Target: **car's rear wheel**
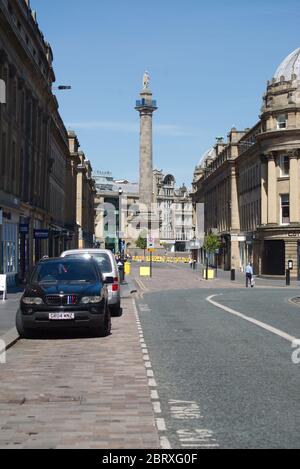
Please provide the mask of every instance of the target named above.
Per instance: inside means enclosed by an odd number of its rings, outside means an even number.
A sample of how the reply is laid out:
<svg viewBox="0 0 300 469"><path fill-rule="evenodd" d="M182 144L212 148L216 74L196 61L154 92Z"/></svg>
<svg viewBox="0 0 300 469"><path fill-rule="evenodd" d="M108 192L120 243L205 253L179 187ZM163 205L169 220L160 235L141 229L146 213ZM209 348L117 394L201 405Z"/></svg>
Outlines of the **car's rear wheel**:
<svg viewBox="0 0 300 469"><path fill-rule="evenodd" d="M30 339L34 338L34 332L31 330L24 327L24 325L21 311L19 309L16 316L16 328L19 335L21 339Z"/></svg>
<svg viewBox="0 0 300 469"><path fill-rule="evenodd" d="M107 305L105 313L103 316L102 323L100 327L95 332L95 336L98 337L106 337L110 335L111 331L111 314L109 309Z"/></svg>
<svg viewBox="0 0 300 469"><path fill-rule="evenodd" d="M122 312L121 306L120 302L115 305L111 305L109 308L110 310L111 316L116 317L117 317L121 316Z"/></svg>

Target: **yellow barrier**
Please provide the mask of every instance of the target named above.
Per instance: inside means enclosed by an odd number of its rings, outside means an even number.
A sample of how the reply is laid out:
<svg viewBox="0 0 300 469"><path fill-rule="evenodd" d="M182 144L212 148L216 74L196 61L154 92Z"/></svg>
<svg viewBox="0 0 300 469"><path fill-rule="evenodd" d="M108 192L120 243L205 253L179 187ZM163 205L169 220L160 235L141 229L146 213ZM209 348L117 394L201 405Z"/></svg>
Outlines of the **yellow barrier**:
<svg viewBox="0 0 300 469"><path fill-rule="evenodd" d="M141 267L140 270L140 276L143 277L150 277L150 267Z"/></svg>
<svg viewBox="0 0 300 469"><path fill-rule="evenodd" d="M125 271L126 276L127 275L130 275L131 271L131 264L128 262L126 262L124 267Z"/></svg>
<svg viewBox="0 0 300 469"><path fill-rule="evenodd" d="M208 280L211 280L215 278L215 271L212 269L208 269ZM206 269L203 269L203 279L207 280L206 279Z"/></svg>
<svg viewBox="0 0 300 469"><path fill-rule="evenodd" d="M183 258L177 257L179 258L174 257L170 258L171 257L163 257L153 256L152 261L154 263L160 263L179 264L187 264L191 261L190 260L189 258ZM133 262L150 262L150 256L145 256L147 257L141 256L133 256L132 259Z"/></svg>

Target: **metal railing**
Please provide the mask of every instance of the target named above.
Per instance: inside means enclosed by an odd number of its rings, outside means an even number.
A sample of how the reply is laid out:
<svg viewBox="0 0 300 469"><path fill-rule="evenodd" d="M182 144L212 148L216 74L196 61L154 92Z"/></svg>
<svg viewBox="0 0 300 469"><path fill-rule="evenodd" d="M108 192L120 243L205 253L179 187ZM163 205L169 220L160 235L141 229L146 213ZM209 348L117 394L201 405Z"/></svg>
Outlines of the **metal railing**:
<svg viewBox="0 0 300 469"><path fill-rule="evenodd" d="M137 100L136 103L136 107L147 107L156 108L157 106L157 101L153 100L149 100L144 99L140 100Z"/></svg>

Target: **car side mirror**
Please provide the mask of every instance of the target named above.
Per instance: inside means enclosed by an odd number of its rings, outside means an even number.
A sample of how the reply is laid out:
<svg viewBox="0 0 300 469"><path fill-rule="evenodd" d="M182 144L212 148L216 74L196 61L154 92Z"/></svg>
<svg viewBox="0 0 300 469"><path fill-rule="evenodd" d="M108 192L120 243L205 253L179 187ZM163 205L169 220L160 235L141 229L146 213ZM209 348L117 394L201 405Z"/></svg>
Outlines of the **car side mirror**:
<svg viewBox="0 0 300 469"><path fill-rule="evenodd" d="M104 279L104 284L108 285L109 284L113 284L114 282L114 278L112 277L106 277L108 278Z"/></svg>

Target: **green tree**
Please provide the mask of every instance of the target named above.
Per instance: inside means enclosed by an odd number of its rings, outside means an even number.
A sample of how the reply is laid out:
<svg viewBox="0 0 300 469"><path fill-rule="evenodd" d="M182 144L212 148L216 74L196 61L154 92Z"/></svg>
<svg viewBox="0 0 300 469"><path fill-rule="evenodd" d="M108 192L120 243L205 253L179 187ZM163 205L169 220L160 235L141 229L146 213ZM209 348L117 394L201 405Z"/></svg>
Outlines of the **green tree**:
<svg viewBox="0 0 300 469"><path fill-rule="evenodd" d="M221 245L221 244L220 240L218 236L212 233L205 237L204 246L203 245L204 250L210 254L214 254L220 249Z"/></svg>
<svg viewBox="0 0 300 469"><path fill-rule="evenodd" d="M144 250L144 255L145 257L145 253L147 246L147 236L145 232L142 232L139 236L139 237L136 242L136 246L140 249Z"/></svg>

